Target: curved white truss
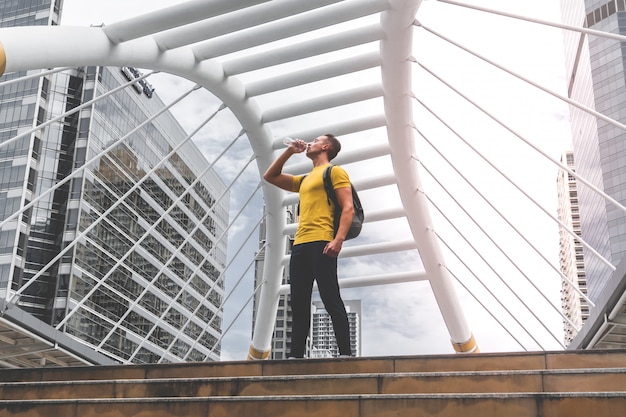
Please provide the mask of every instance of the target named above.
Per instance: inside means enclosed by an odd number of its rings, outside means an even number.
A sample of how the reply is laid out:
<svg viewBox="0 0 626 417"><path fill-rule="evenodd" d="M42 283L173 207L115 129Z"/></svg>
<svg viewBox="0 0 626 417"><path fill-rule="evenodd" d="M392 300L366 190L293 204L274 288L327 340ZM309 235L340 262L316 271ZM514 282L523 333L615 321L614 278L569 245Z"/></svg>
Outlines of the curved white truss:
<svg viewBox="0 0 626 417"><path fill-rule="evenodd" d="M367 211L366 223L404 217L410 229L411 239L346 246L341 254L343 258L417 249L424 271L404 271L361 277L348 277L341 280L343 288L423 280L429 281L456 352L476 352L478 348L464 316L440 242L447 243L435 230L430 213L431 207L440 208L424 193L419 173L430 172L417 153L414 134L425 137L414 120L414 103L426 107L415 94L412 74L417 64L429 73L428 67L412 58L414 31L420 23L416 19L422 0L281 0L267 1L235 0L193 0L182 4L101 27L20 27L0 29L0 73L23 70L94 65L103 66L131 66L169 73L190 80L218 97L236 116L250 143L260 176L269 165L282 145L277 134L310 138L326 132L348 135L379 128L386 129L386 142L359 147L348 147L336 160L343 164L365 163L376 158L390 158L392 173L368 173L353 178L359 190L382 190L391 185L396 186L401 206ZM268 358L279 294L287 290L280 282L286 261L286 236L293 232L295 226L286 224L285 207L296 202L296 198L264 183L262 188L266 206L267 241L265 245L264 277L249 359ZM354 85L324 91L317 97L288 95L284 91L341 79L355 79ZM321 112L346 107L375 109L371 114L339 121ZM378 83L359 85L360 76L365 71L377 71ZM285 130L286 121L293 118L312 119L295 129ZM295 162L287 167L294 173L306 172L309 164ZM292 62L308 62L308 66L288 70ZM286 100L283 106L268 104ZM371 46L364 52L359 48L365 45Z"/></svg>
<svg viewBox="0 0 626 417"><path fill-rule="evenodd" d="M343 134L370 128L373 123L387 126L389 149L368 149L341 158L344 163L367 159L385 152L390 153L397 185L411 231L455 347L459 352L476 351L476 346L465 320L430 221L428 205L420 187L413 135L411 61L413 22L421 1L356 0L347 2L320 0L303 2L281 0L269 2L234 0L205 1L197 0L102 27L31 27L2 29L0 36L4 71L92 65L109 66L132 66L170 73L191 80L210 91L225 103L236 116L248 136L260 173L264 172L274 158L275 143L268 123L296 115L379 97L384 98L384 111L380 118L346 121L337 125L317 125L318 132L293 132L305 138L323 131L331 131ZM267 185L263 187L267 213L267 245L263 287L257 313L258 318L250 350L250 358L268 357L282 274L286 222L283 209L285 201L283 192ZM271 92L373 67L381 67L381 83L291 104L288 108L263 108L252 96ZM285 62L317 56L336 50L377 41L381 44L379 54L368 53L346 60L336 60L316 68L254 82L246 83L239 75ZM249 53L247 49L331 25L378 14L381 21L327 36L320 36L268 51ZM245 53L233 59L222 58L239 50Z"/></svg>

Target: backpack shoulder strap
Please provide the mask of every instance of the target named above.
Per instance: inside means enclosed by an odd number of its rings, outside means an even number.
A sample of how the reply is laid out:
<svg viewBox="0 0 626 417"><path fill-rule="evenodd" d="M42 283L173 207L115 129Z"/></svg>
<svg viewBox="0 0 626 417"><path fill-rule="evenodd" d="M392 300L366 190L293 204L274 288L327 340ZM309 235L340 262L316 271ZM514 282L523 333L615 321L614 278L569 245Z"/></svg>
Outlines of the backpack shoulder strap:
<svg viewBox="0 0 626 417"><path fill-rule="evenodd" d="M323 174L323 178L324 186L327 196L328 204L330 205L332 201L336 207L337 205L336 195L332 184L331 173L333 166L331 163L325 170Z"/></svg>

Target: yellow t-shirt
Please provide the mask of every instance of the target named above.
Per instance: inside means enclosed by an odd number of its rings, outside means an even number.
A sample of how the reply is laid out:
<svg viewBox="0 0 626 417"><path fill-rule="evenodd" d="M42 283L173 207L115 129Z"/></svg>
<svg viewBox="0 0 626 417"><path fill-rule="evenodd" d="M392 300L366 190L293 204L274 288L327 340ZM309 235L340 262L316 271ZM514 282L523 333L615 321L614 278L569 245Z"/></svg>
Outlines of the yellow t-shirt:
<svg viewBox="0 0 626 417"><path fill-rule="evenodd" d="M315 167L305 176L294 176L292 191L299 192L300 198L300 215L298 228L296 232L294 244L298 244L319 241L332 241L334 237L333 214L334 204L327 197L323 182L323 173L330 163L326 165ZM347 172L339 166L334 166L331 172L331 179L334 189L350 187L350 181Z"/></svg>

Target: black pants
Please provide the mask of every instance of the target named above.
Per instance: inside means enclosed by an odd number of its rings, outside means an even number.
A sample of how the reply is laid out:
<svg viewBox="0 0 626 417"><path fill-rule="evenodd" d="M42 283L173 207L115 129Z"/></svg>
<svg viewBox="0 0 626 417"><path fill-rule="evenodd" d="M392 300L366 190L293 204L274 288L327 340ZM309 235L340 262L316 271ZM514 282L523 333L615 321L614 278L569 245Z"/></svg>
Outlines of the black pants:
<svg viewBox="0 0 626 417"><path fill-rule="evenodd" d="M311 301L313 282L317 281L320 296L328 313L331 317L340 355L351 355L349 323L344 304L340 294L337 276L337 258L324 255L323 251L328 241L317 241L293 246L290 263L290 275L291 305L293 318L290 356L300 358L304 356L307 337L309 333L311 316Z"/></svg>

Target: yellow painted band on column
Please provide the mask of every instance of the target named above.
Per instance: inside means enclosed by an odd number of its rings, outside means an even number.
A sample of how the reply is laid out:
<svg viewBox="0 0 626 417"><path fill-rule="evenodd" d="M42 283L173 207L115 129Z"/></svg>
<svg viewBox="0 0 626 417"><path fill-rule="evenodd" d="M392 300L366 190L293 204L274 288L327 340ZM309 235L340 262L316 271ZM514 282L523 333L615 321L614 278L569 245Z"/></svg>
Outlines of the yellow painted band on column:
<svg viewBox="0 0 626 417"><path fill-rule="evenodd" d="M270 350L264 351L259 350L255 349L251 344L249 351L248 360L264 360L269 358L270 354Z"/></svg>
<svg viewBox="0 0 626 417"><path fill-rule="evenodd" d="M453 346L456 352L461 353L478 353L480 352L474 337L473 335L466 341L461 343L457 343L453 342Z"/></svg>
<svg viewBox="0 0 626 417"><path fill-rule="evenodd" d="M1 42L0 43L0 75L1 77L4 73L6 68L6 56L4 48Z"/></svg>

